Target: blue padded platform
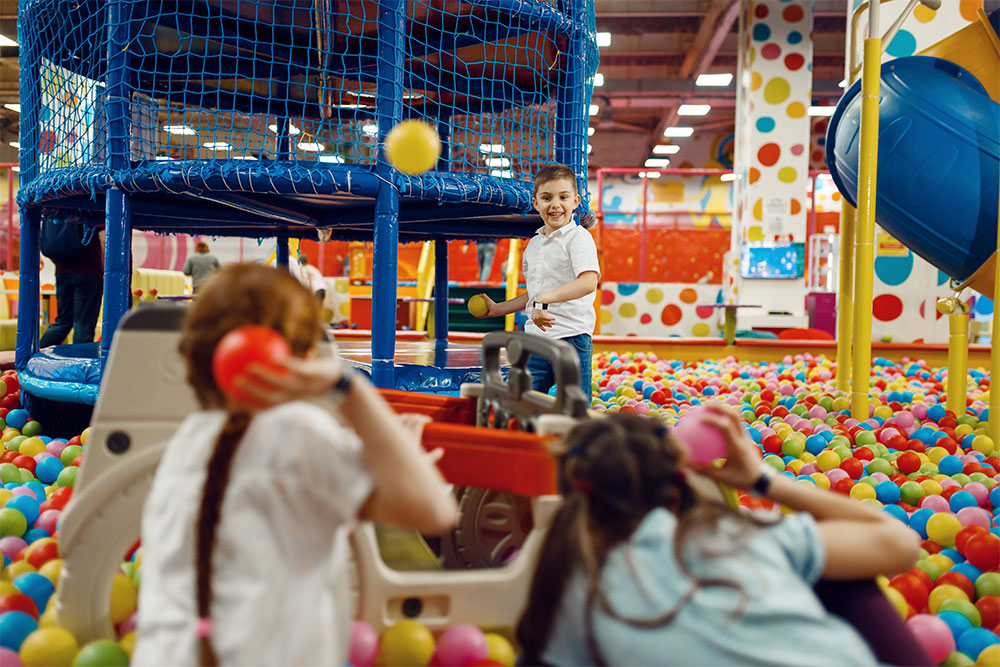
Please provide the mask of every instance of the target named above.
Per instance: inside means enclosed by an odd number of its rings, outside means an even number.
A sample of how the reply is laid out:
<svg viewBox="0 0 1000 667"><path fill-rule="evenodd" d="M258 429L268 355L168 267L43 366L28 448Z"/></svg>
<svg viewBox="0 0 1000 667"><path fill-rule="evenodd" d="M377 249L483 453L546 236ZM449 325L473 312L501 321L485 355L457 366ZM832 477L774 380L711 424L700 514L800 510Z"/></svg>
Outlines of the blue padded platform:
<svg viewBox="0 0 1000 667"><path fill-rule="evenodd" d="M59 345L41 350L32 356L24 370L20 371L18 377L22 387L29 393L35 396L58 402L80 403L92 405L96 403L102 375L102 366L100 356L100 343L94 343Z"/></svg>
<svg viewBox="0 0 1000 667"><path fill-rule="evenodd" d="M395 355L395 389L427 393L456 393L463 383L475 383L480 381L482 362L482 349L480 345L449 342L421 341L411 342L397 341ZM371 350L369 341L346 341L338 343L339 355L353 367L369 376L371 372ZM501 364L506 367L506 358L502 353Z"/></svg>

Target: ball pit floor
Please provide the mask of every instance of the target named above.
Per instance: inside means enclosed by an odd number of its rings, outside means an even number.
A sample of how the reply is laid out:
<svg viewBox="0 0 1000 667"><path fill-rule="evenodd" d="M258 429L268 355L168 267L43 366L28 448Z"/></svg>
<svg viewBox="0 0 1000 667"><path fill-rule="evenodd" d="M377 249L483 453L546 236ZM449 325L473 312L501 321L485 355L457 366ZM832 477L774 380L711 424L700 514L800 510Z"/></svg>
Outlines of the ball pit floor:
<svg viewBox="0 0 1000 667"><path fill-rule="evenodd" d="M966 414L956 415L944 407L945 370L918 359L873 360L869 417L861 422L850 417L847 396L835 389L835 369L830 359L810 354L789 355L777 362L741 363L734 358L674 362L646 352L598 352L593 363L594 410L636 412L674 424L690 409L713 401L736 409L766 463L793 479L879 507L918 533L923 541L921 557L910 570L878 583L933 659L944 665L1000 664L1000 447L986 435L990 379L983 370L970 370ZM0 457L0 545L4 566L0 578L0 665L63 664L125 664L134 644L137 594L141 581L141 547L126 555L112 588L111 609L119 640L80 647L72 636L55 625L53 602L60 568L57 528L60 514L71 498L75 473L89 434L69 440L48 439L24 411L1 408L3 452ZM486 635L490 648L484 664L512 664L513 652L496 635ZM373 653L373 630L355 624L355 651ZM741 492L740 504L753 509L781 509ZM4 374L5 392L16 391L16 376ZM484 644L474 632L462 630L469 646ZM435 656L434 639L423 637L424 653ZM408 626L394 634L421 632Z"/></svg>

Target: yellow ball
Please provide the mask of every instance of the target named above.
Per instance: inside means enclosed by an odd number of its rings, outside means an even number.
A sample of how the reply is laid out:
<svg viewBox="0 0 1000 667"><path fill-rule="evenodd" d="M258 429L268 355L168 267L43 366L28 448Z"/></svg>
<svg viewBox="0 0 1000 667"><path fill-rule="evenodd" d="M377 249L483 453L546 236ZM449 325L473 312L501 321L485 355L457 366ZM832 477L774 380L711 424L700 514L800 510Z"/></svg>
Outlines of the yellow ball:
<svg viewBox="0 0 1000 667"><path fill-rule="evenodd" d="M486 633L485 636L487 642L488 650L487 658L493 660L502 664L506 667L513 667L516 661L517 656L512 646L503 636L493 633Z"/></svg>
<svg viewBox="0 0 1000 667"><path fill-rule="evenodd" d="M995 667L1000 666L1000 644L994 644L982 650L976 660L975 666L979 667Z"/></svg>
<svg viewBox="0 0 1000 667"><path fill-rule="evenodd" d="M991 438L985 435L979 435L972 439L971 445L972 449L985 455L989 455L994 449L994 444ZM22 452L23 450L23 442L22 444Z"/></svg>
<svg viewBox="0 0 1000 667"><path fill-rule="evenodd" d="M39 437L30 437L21 442L18 450L20 454L31 457L33 457L42 452L46 451L45 443Z"/></svg>
<svg viewBox="0 0 1000 667"><path fill-rule="evenodd" d="M59 578L63 562L62 558L55 558L46 562L40 567L38 572L47 578L58 588ZM51 597L54 599L55 595Z"/></svg>
<svg viewBox="0 0 1000 667"><path fill-rule="evenodd" d="M119 641L119 645L123 648L130 658L131 658L136 642L136 633L133 631L122 637Z"/></svg>
<svg viewBox="0 0 1000 667"><path fill-rule="evenodd" d="M866 483L858 483L853 486L850 491L850 497L855 500L872 499L876 498L876 493L874 487Z"/></svg>
<svg viewBox="0 0 1000 667"><path fill-rule="evenodd" d="M839 455L831 450L825 450L819 454L816 461L817 465L821 471L825 472L839 467L841 463Z"/></svg>
<svg viewBox="0 0 1000 667"><path fill-rule="evenodd" d="M13 492L11 490L4 488L0 488L0 507L4 506L8 500L14 496Z"/></svg>
<svg viewBox="0 0 1000 667"><path fill-rule="evenodd" d="M20 591L11 581L7 580L0 580L0 597L12 593L20 593Z"/></svg>
<svg viewBox="0 0 1000 667"><path fill-rule="evenodd" d="M421 174L434 167L440 155L441 145L437 132L432 126L425 122L417 120L409 120L400 123L391 130L386 139L385 146L385 153L388 160L395 168L404 173L414 175Z"/></svg>
<svg viewBox="0 0 1000 667"><path fill-rule="evenodd" d="M40 628L49 627L57 627L55 607L51 608L47 608L40 617L38 623Z"/></svg>
<svg viewBox="0 0 1000 667"><path fill-rule="evenodd" d="M792 469L797 475L802 467L806 465L806 462L800 459L792 459L787 465L787 467Z"/></svg>
<svg viewBox="0 0 1000 667"><path fill-rule="evenodd" d="M942 447L932 447L927 453L930 461L936 465L943 457L949 455L948 450Z"/></svg>
<svg viewBox="0 0 1000 667"><path fill-rule="evenodd" d="M952 585L938 585L931 592L928 599L928 608L932 614L936 614L943 603L952 599L956 599L968 601L968 597L962 589Z"/></svg>
<svg viewBox="0 0 1000 667"><path fill-rule="evenodd" d="M435 649L435 641L433 636L427 628L421 624L411 620L402 620L387 629L381 636L378 654L378 664L388 667L416 665L423 666L429 664Z"/></svg>
<svg viewBox="0 0 1000 667"><path fill-rule="evenodd" d="M477 294L470 298L467 303L468 311L476 318L485 316L488 311L488 307L486 302L482 295Z"/></svg>
<svg viewBox="0 0 1000 667"><path fill-rule="evenodd" d="M24 667L70 667L79 649L76 639L69 631L56 627L39 628L26 637L19 650L19 655Z"/></svg>
<svg viewBox="0 0 1000 667"><path fill-rule="evenodd" d="M941 554L932 554L923 559L926 561L934 564L941 568L945 572L951 569L955 564L953 560L946 556Z"/></svg>
<svg viewBox="0 0 1000 667"><path fill-rule="evenodd" d="M931 540L945 548L949 548L955 546L955 537L958 531L962 528L962 524L956 516L948 512L936 512L928 521L926 525L927 535Z"/></svg>
<svg viewBox="0 0 1000 667"><path fill-rule="evenodd" d="M135 585L128 576L119 573L114 576L111 589L109 614L112 624L117 625L127 620L136 609L138 592Z"/></svg>
<svg viewBox="0 0 1000 667"><path fill-rule="evenodd" d="M909 613L909 604L901 593L897 589L887 586L881 589L883 592L902 619L907 620Z"/></svg>
<svg viewBox="0 0 1000 667"><path fill-rule="evenodd" d="M89 438L91 434L91 427L86 427L83 431L80 436L81 444L86 447L89 442Z"/></svg>
<svg viewBox="0 0 1000 667"><path fill-rule="evenodd" d="M817 488L824 490L829 490L831 486L830 478L821 472L811 473L810 477L816 482Z"/></svg>
<svg viewBox="0 0 1000 667"><path fill-rule="evenodd" d="M3 572L5 578L12 581L22 574L36 572L36 568L26 561L23 560L14 562L6 567Z"/></svg>

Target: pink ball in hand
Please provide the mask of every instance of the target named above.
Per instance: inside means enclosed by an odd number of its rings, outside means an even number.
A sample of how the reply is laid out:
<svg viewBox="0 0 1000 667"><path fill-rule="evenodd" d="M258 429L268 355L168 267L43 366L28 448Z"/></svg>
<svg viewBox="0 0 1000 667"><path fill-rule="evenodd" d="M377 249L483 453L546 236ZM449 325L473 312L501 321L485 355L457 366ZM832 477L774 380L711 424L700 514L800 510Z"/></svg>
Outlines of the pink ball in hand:
<svg viewBox="0 0 1000 667"><path fill-rule="evenodd" d="M707 464L725 455L726 449L726 442L722 432L705 419L722 417L717 413L703 407L695 407L683 415L671 432L686 449L689 461L696 464Z"/></svg>

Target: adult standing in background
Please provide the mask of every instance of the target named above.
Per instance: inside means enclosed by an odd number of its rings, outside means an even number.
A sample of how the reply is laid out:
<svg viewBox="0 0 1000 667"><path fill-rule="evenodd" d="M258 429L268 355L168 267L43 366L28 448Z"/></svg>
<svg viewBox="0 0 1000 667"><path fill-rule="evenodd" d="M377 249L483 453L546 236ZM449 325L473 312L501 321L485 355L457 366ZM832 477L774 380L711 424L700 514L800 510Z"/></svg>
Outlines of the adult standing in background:
<svg viewBox="0 0 1000 667"><path fill-rule="evenodd" d="M41 237L41 252L54 262L56 273L56 288L57 318L47 329L39 341L40 348L62 344L72 329L74 343L88 343L94 340L95 330L103 296L104 264L103 232L85 231L83 225L73 221L44 220L42 224Z"/></svg>
<svg viewBox="0 0 1000 667"><path fill-rule="evenodd" d="M298 258L300 269L300 282L317 296L321 304L325 301L326 289L326 285L322 273L314 266L309 263L308 257L304 254L300 253Z"/></svg>
<svg viewBox="0 0 1000 667"><path fill-rule="evenodd" d="M192 277L193 292L197 294L202 284L213 274L222 268L221 262L210 252L208 244L203 241L199 241L195 247L195 254L188 257L182 270L184 274Z"/></svg>

